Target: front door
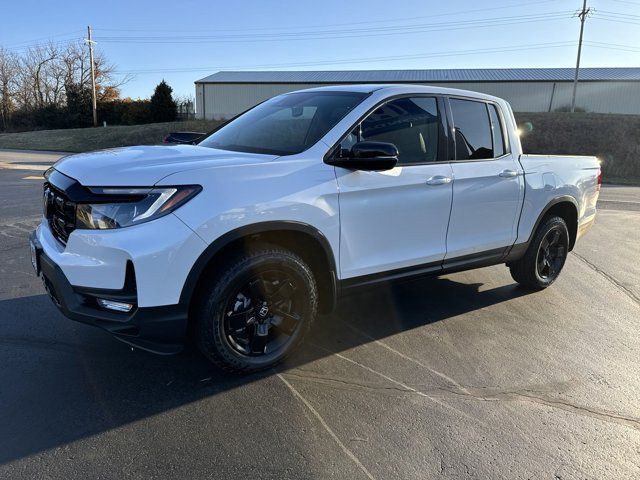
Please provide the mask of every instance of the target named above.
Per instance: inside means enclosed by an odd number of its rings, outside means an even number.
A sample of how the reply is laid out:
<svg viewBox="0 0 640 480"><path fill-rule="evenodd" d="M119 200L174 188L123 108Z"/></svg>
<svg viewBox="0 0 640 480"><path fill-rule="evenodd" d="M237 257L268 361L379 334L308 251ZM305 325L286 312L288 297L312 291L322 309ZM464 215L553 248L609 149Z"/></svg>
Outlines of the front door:
<svg viewBox="0 0 640 480"><path fill-rule="evenodd" d="M452 166L446 162L447 142L442 120L444 102L432 96L407 96L388 101L380 106L358 125L342 142L340 150L346 151L357 141L376 141L393 143L399 150L399 164L391 170L379 172L356 171L336 167L339 195L341 231L340 238L340 260L341 278L346 279L417 266L438 270L446 252L446 236L452 197Z"/></svg>

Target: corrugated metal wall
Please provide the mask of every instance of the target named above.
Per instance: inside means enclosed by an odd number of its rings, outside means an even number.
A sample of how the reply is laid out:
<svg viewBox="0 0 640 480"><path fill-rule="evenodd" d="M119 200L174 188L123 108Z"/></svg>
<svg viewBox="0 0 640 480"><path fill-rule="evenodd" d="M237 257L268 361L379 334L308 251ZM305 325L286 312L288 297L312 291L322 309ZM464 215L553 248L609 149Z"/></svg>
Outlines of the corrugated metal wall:
<svg viewBox="0 0 640 480"><path fill-rule="evenodd" d="M311 88L323 85L269 84L196 84L197 118L216 119L225 119L230 118L261 102L279 94L306 88ZM201 108L204 100L204 108Z"/></svg>
<svg viewBox="0 0 640 480"><path fill-rule="evenodd" d="M211 84L196 84L197 118L220 119L230 118L258 103L276 95L287 92L322 85L298 84ZM457 88L481 92L501 97L510 102L514 110L520 112L542 112L569 106L571 102L572 82L493 82L457 83L430 83L435 86ZM595 81L579 83L576 105L591 112L606 113L640 114L640 82Z"/></svg>

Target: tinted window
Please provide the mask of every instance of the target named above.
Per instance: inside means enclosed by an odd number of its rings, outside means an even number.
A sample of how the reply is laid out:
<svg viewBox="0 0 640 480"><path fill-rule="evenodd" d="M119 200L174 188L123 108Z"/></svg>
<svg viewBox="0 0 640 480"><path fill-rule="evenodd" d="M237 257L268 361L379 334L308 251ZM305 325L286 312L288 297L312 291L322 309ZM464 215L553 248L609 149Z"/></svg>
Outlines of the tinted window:
<svg viewBox="0 0 640 480"><path fill-rule="evenodd" d="M454 126L455 124L456 159L459 160L493 158L492 139L491 125L486 104L482 102L454 99L450 100Z"/></svg>
<svg viewBox="0 0 640 480"><path fill-rule="evenodd" d="M388 102L375 110L361 123L359 141L376 141L393 143L399 150L399 163L405 164L429 162L438 160L438 153L440 122L436 99L432 97L417 97L413 98L402 98Z"/></svg>
<svg viewBox="0 0 640 480"><path fill-rule="evenodd" d="M340 145L341 151L341 156L348 156L350 149L359 141L360 135L360 125L357 125L342 141Z"/></svg>
<svg viewBox="0 0 640 480"><path fill-rule="evenodd" d="M488 105L491 121L493 144L493 150L494 148L493 157L499 157L505 154L506 150L504 141L502 124L499 117L496 105L492 104Z"/></svg>
<svg viewBox="0 0 640 480"><path fill-rule="evenodd" d="M351 92L301 92L278 96L263 103L236 118L203 140L199 145L218 149L247 152L283 155L299 153L312 146L334 126L351 110L365 98L366 94Z"/></svg>

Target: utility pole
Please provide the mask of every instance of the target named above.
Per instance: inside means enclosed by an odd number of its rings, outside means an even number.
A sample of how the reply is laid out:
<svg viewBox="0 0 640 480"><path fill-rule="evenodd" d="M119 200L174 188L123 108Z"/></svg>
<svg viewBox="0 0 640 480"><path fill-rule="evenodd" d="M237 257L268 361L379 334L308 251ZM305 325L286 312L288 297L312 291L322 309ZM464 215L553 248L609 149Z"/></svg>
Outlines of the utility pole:
<svg viewBox="0 0 640 480"><path fill-rule="evenodd" d="M88 36L87 41L89 49L90 65L91 78L92 96L92 104L93 122L93 126L96 127L97 125L97 106L96 95L95 72L93 50L93 44L91 28L89 25L87 28L88 32Z"/></svg>
<svg viewBox="0 0 640 480"><path fill-rule="evenodd" d="M583 4L581 12L578 14L581 24L580 29L579 40L576 65L573 85L573 89L571 107L572 114L575 110L576 95L579 73L580 61L584 27L585 20L591 9L586 6L588 0L583 0Z"/></svg>

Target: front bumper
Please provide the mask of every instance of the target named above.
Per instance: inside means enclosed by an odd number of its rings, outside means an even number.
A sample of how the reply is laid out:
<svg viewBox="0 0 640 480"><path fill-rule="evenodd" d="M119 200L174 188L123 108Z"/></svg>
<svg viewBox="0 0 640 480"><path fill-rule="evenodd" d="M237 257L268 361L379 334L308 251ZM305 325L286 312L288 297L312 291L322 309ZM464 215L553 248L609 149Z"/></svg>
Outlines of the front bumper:
<svg viewBox="0 0 640 480"><path fill-rule="evenodd" d="M48 257L61 269L72 286L113 290L122 289L128 262L133 263L136 273L138 305L142 307L154 307L179 303L185 282L194 264L207 245L201 238L172 213L156 220L120 229L108 230L73 230L65 246L56 239L47 220L43 219L36 231L37 238Z"/></svg>
<svg viewBox="0 0 640 480"><path fill-rule="evenodd" d="M180 303L153 307L140 307L136 284L136 274L132 262L127 263L124 285L122 289L109 289L72 286L61 268L47 254L34 231L30 236L30 240L36 251L38 266L46 289L53 302L61 311L68 318L104 329L120 340L138 348L161 354L175 354L183 349L187 326L188 306ZM127 313L111 311L101 308L97 302L98 298L128 302L135 306Z"/></svg>

